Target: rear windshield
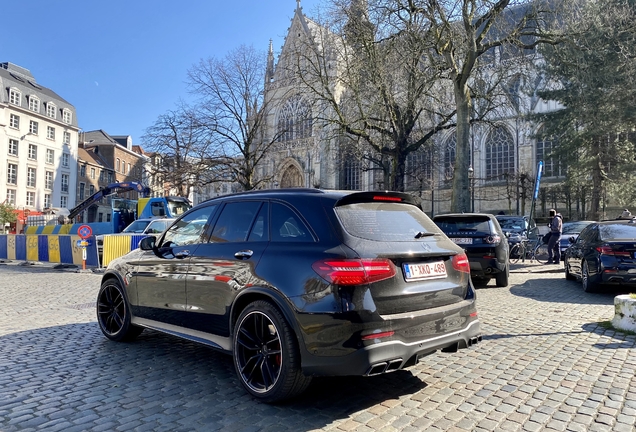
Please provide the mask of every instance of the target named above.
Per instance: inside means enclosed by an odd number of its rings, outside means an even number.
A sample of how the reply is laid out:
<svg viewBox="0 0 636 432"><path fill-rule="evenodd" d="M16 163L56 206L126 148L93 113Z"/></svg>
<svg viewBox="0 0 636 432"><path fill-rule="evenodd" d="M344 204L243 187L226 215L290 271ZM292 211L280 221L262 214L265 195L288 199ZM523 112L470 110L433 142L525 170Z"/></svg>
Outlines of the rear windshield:
<svg viewBox="0 0 636 432"><path fill-rule="evenodd" d="M462 218L444 217L435 217L435 223L445 232L457 232L461 231L472 232L480 232L491 233L490 220L486 217L460 217Z"/></svg>
<svg viewBox="0 0 636 432"><path fill-rule="evenodd" d="M417 233L440 233L439 228L417 207L407 204L376 202L369 203L359 203L340 206L335 208L336 213L344 229L352 236L375 241L413 241Z"/></svg>
<svg viewBox="0 0 636 432"><path fill-rule="evenodd" d="M636 223L630 223L626 224L617 224L599 225L600 236L602 240L629 240L636 241Z"/></svg>

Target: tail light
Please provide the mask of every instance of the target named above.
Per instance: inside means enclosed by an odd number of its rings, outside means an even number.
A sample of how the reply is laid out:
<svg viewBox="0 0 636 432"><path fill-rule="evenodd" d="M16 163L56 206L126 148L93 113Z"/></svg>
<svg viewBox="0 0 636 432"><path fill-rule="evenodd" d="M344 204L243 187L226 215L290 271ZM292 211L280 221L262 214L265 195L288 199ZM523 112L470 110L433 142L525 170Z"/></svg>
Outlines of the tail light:
<svg viewBox="0 0 636 432"><path fill-rule="evenodd" d="M484 239L485 243L490 244L494 244L496 245L500 243L501 241L501 237L498 235L490 235L492 236L488 236Z"/></svg>
<svg viewBox="0 0 636 432"><path fill-rule="evenodd" d="M630 252L626 251L620 251L614 250L611 246L607 245L604 245L596 247L596 250L602 255L619 256L626 257L630 258Z"/></svg>
<svg viewBox="0 0 636 432"><path fill-rule="evenodd" d="M462 253L454 256L453 255L451 259L452 263L452 266L455 270L466 273L470 273L470 265L466 254Z"/></svg>
<svg viewBox="0 0 636 432"><path fill-rule="evenodd" d="M343 285L355 285L366 284L376 282L394 277L396 273L395 265L388 259L329 259L316 262L312 266L315 272L324 279L334 284Z"/></svg>

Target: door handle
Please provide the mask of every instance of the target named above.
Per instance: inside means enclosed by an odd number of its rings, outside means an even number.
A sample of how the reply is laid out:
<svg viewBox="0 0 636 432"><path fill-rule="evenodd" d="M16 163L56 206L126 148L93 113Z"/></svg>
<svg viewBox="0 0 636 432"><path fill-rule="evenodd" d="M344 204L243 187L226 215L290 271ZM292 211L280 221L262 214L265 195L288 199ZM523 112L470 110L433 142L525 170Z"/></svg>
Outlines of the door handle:
<svg viewBox="0 0 636 432"><path fill-rule="evenodd" d="M190 253L189 250L185 250L178 252L173 256L178 259L183 259L189 257Z"/></svg>
<svg viewBox="0 0 636 432"><path fill-rule="evenodd" d="M246 259L250 258L253 254L253 251L251 250L242 250L237 252L233 255L238 259Z"/></svg>

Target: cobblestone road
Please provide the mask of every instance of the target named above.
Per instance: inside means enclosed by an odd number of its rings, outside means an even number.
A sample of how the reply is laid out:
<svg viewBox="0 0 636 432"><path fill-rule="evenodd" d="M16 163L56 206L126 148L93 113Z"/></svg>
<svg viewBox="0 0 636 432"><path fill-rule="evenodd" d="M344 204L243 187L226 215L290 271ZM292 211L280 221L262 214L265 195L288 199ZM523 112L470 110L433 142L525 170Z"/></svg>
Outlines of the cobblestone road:
<svg viewBox="0 0 636 432"><path fill-rule="evenodd" d="M0 265L0 431L46 430L51 431L186 431L201 430L246 431L492 431L543 430L568 431L634 431L636 422L636 336L616 332L599 323L612 319L614 293L585 294L577 283L565 281L563 273L522 267L512 272L510 288L485 287L478 290L478 305L485 340L475 348L454 354L433 354L408 370L370 378L334 378L316 379L304 396L283 405L269 406L255 402L242 390L234 374L231 359L208 348L146 330L133 344L110 343L102 336L95 321L94 303L101 275L90 273L77 273L36 266Z"/></svg>

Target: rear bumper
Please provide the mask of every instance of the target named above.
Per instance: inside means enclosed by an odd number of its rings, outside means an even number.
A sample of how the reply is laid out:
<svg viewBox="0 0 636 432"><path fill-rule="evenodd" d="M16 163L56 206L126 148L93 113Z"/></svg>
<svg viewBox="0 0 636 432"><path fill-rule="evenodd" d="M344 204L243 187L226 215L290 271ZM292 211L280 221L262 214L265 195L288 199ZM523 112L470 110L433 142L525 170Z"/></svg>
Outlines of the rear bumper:
<svg viewBox="0 0 636 432"><path fill-rule="evenodd" d="M505 271L505 263L501 263L497 258L490 258L476 257L468 255L469 262L471 271L471 277L476 278L474 277L480 278L493 276L498 273Z"/></svg>
<svg viewBox="0 0 636 432"><path fill-rule="evenodd" d="M459 349L464 349L476 345L481 339L480 322L476 319L467 324L464 328L450 333L421 339L416 341L406 342L399 340L392 340L384 342L377 342L371 345L363 347L348 355L333 357L318 356L307 353L303 356L302 370L306 375L319 376L344 376L348 375L369 376L390 372L414 365L419 359L436 351L455 352Z"/></svg>

